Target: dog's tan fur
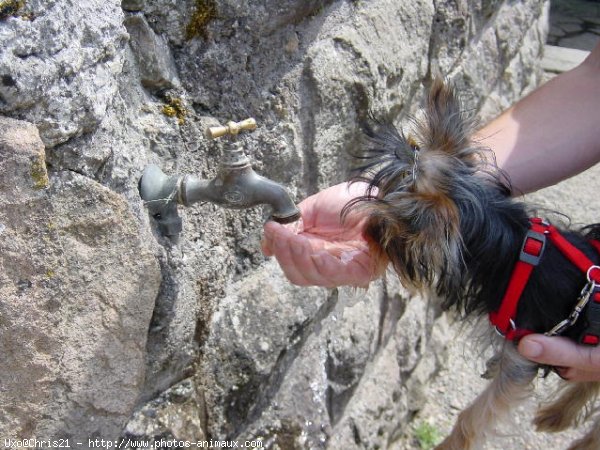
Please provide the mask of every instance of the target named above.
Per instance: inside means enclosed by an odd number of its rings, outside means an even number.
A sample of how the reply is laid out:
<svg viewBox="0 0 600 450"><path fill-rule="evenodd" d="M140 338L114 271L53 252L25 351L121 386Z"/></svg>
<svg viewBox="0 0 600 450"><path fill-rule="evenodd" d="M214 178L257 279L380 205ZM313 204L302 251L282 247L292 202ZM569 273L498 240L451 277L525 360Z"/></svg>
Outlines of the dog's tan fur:
<svg viewBox="0 0 600 450"><path fill-rule="evenodd" d="M509 344L504 347L499 356L498 366L494 377L488 386L466 409L461 412L451 433L437 448L447 450L465 450L479 448L483 442L486 434L493 429L494 424L505 421L509 415L519 403L528 398L531 393L532 387L531 383L537 374L537 365L519 355L514 346Z"/></svg>

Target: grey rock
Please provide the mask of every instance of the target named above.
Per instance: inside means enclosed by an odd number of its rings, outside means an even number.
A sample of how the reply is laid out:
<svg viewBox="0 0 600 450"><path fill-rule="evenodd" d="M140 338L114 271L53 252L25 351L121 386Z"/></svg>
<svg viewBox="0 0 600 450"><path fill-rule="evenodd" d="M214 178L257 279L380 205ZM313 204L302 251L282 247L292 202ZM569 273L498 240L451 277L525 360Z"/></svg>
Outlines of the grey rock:
<svg viewBox="0 0 600 450"><path fill-rule="evenodd" d="M155 399L145 405L136 412L128 423L123 434L132 442L150 442L147 437L156 436L173 438L179 441L196 442L207 440L204 431L206 427L206 411L202 395L198 390L197 385L193 380L184 380L168 389ZM123 448L136 448L132 445L127 445ZM127 440L122 442L126 444Z"/></svg>
<svg viewBox="0 0 600 450"><path fill-rule="evenodd" d="M122 69L122 50L127 38L119 2L94 0L88 2L68 1L27 1L33 20L28 20L22 17L9 19L3 23L0 32L2 51L0 55L0 74L11 79L11 83L0 83L0 113L7 115L17 115L37 125L46 146L51 147L67 141L72 137L93 131L102 120L117 90L116 76Z"/></svg>
<svg viewBox="0 0 600 450"><path fill-rule="evenodd" d="M168 45L163 39L155 34L148 24L143 15L129 15L124 22L127 29L130 35L130 44L135 55L139 71L141 82L144 87L154 92L162 90L171 89L177 87L179 83L174 65Z"/></svg>
<svg viewBox="0 0 600 450"><path fill-rule="evenodd" d="M581 50L547 45L545 46L544 57L542 61L542 65L545 71L556 73L560 73L572 69L581 63L589 54L589 52Z"/></svg>
<svg viewBox="0 0 600 450"><path fill-rule="evenodd" d="M579 34L571 37L567 36L559 40L561 46L569 48L580 49L586 51L591 51L597 46L600 39L598 32L583 32Z"/></svg>
<svg viewBox="0 0 600 450"><path fill-rule="evenodd" d="M466 97L467 105L479 110L479 118L483 121L491 119L537 86L543 78L539 63L548 29L548 20L549 2L543 1L513 4L508 2L497 4L494 14L474 37L451 70L450 78L467 93Z"/></svg>
<svg viewBox="0 0 600 450"><path fill-rule="evenodd" d="M0 374L0 433L6 437L43 436L58 438L86 439L94 435L117 435L133 411L144 381L146 333L160 282L160 273L152 253L140 238L139 229L123 197L78 174L67 172L54 173L48 178L44 162L44 148L36 128L28 123L0 117L0 163L3 175L0 187L1 230L0 239L0 348L4 356Z"/></svg>

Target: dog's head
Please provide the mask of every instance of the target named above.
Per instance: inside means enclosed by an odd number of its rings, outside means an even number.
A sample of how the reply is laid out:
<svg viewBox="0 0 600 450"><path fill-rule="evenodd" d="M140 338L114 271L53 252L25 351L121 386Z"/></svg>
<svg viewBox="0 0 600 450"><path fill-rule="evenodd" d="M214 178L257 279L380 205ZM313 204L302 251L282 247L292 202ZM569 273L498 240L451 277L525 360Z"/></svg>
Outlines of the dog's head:
<svg viewBox="0 0 600 450"><path fill-rule="evenodd" d="M408 137L392 125L371 120L364 126L366 145L361 155L356 155L365 162L354 179L370 183L367 195L350 203L346 208L364 208L369 217L365 230L365 236L382 257L389 261L404 283L418 289L433 288L446 298L447 306L458 303L467 289L474 289L467 273L468 260L473 262L473 252L483 252L474 245L467 246L467 242L479 239L485 241L495 236L477 236L481 233L498 234L493 228L493 221L487 220L488 214L503 214L502 208L493 208L494 203L505 203L510 193L508 181L496 167L490 153L472 140L474 125L472 117L463 110L455 92L450 86L438 79L433 82L422 117L412 120L413 127Z"/></svg>

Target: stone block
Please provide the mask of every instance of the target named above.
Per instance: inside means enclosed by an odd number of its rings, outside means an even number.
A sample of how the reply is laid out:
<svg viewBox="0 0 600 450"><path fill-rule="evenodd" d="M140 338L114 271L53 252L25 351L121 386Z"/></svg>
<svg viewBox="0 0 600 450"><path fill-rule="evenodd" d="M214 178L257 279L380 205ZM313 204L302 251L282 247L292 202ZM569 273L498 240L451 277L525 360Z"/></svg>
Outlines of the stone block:
<svg viewBox="0 0 600 450"><path fill-rule="evenodd" d="M44 147L34 125L0 117L0 165L3 173L0 187L0 352L3 356L0 371L0 434L7 438L22 439L27 437L66 438L85 440L96 435L117 436L133 411L144 382L146 336L161 278L158 266L151 251L140 238L137 225L123 197L76 173L64 172L47 175L43 161Z"/></svg>

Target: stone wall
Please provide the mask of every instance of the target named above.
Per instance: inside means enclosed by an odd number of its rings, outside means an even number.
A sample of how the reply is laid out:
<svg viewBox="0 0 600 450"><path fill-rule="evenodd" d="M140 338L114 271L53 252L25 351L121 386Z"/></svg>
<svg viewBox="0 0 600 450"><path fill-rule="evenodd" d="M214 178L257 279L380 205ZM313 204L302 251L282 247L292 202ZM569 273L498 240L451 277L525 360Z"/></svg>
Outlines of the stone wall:
<svg viewBox="0 0 600 450"><path fill-rule="evenodd" d="M546 31L547 1L458 0L454 1L338 0L182 1L152 0L4 0L0 4L0 278L0 437L72 439L171 436L181 439L261 439L271 448L384 448L400 434L422 401L420 388L443 364L443 321L428 300L408 296L393 279L373 283L368 292L340 289L298 288L287 283L275 261L265 260L260 251L261 228L269 212L260 208L231 212L206 203L180 209L185 230L177 243L161 235L138 196L137 183L144 167L153 162L169 173L190 173L212 178L226 145L242 145L254 160L256 171L287 186L297 200L346 178L360 133L357 122L370 111L398 122L417 110L432 76L439 73L455 81L471 108L479 110L483 120L492 116L539 83L538 61ZM260 128L232 141L208 141L203 135L207 125L255 116Z"/></svg>

